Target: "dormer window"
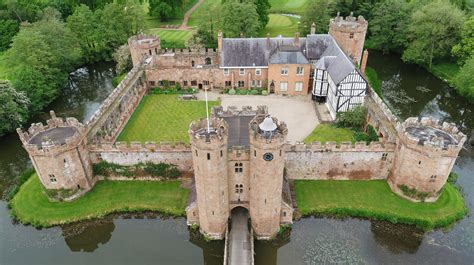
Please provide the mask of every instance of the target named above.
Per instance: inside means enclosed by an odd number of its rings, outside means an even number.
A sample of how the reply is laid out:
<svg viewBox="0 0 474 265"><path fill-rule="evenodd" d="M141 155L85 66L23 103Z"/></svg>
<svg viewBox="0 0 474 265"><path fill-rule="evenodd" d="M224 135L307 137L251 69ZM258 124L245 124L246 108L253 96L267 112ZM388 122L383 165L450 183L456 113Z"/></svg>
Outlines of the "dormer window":
<svg viewBox="0 0 474 265"><path fill-rule="evenodd" d="M240 68L239 71L239 75L241 76L245 75L245 69L244 68Z"/></svg>

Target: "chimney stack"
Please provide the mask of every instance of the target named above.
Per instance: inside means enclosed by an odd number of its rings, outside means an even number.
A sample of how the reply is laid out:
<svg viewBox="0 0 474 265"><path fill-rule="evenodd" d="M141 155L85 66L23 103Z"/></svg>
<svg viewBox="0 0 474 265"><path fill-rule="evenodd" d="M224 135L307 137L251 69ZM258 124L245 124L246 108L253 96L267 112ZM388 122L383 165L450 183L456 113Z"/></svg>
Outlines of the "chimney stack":
<svg viewBox="0 0 474 265"><path fill-rule="evenodd" d="M269 49L271 47L270 34L271 33L267 33L267 48Z"/></svg>
<svg viewBox="0 0 474 265"><path fill-rule="evenodd" d="M311 26L310 34L315 34L316 30L316 25L314 21Z"/></svg>
<svg viewBox="0 0 474 265"><path fill-rule="evenodd" d="M219 30L218 33L218 51L221 52L222 52L222 48L223 34L221 30Z"/></svg>
<svg viewBox="0 0 474 265"><path fill-rule="evenodd" d="M365 74L366 66L368 58L368 51L369 50L365 49L362 56L362 59L360 67L362 73Z"/></svg>
<svg viewBox="0 0 474 265"><path fill-rule="evenodd" d="M300 33L298 32L295 33L294 46L299 47L300 45Z"/></svg>

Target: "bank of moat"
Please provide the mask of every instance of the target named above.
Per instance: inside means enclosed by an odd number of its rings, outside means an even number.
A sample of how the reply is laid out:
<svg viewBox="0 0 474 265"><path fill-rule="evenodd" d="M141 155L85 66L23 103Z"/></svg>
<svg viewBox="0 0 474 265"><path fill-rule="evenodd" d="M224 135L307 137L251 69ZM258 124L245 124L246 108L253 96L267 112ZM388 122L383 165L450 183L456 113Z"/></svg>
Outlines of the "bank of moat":
<svg viewBox="0 0 474 265"><path fill-rule="evenodd" d="M385 180L393 192L411 201L435 202L439 197L466 138L455 125L430 118L410 118L402 123L368 85L364 76L367 53L361 56L367 23L362 17L356 18L350 16L344 19L340 17L331 20L329 34L310 34L303 39L296 33L295 38L227 39L220 32L218 50L161 50L159 36L133 36L129 41L134 67L85 125L73 118L61 119L52 112L47 124L34 124L25 132L18 128L18 133L44 188L48 190L68 190L66 200L72 200L82 196L93 188L98 179L93 173L93 165L103 161L120 165L136 165L142 163L164 163L176 165L181 171L193 176L193 183L186 211L188 225L199 225L201 232L214 239L224 238L231 210L239 206L248 210L252 228L257 238L266 239L273 237L282 225L292 223L295 204L292 200L289 182L296 180ZM173 143L137 142L125 143L115 142L143 97L150 89L166 83L185 87L206 88L217 91L229 87L248 89L255 87L266 89L273 97L308 96L317 101L324 101L331 117L362 104L368 108L366 123L373 126L380 137L380 142L364 143L292 143L287 141L288 125L269 114L267 106L214 108L209 119L204 118L192 123L189 128L189 143ZM354 65L360 62L361 70Z"/></svg>

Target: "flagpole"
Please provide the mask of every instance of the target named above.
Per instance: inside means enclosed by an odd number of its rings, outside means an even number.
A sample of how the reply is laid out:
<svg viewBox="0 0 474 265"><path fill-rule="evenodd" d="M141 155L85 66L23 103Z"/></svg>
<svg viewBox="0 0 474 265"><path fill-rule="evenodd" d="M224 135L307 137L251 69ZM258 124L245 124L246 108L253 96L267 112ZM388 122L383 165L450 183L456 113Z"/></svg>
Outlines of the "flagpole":
<svg viewBox="0 0 474 265"><path fill-rule="evenodd" d="M209 117L208 100L207 91L207 87L206 85L204 89L205 91L205 102L206 108L207 124L207 132L209 135L210 131L210 122Z"/></svg>

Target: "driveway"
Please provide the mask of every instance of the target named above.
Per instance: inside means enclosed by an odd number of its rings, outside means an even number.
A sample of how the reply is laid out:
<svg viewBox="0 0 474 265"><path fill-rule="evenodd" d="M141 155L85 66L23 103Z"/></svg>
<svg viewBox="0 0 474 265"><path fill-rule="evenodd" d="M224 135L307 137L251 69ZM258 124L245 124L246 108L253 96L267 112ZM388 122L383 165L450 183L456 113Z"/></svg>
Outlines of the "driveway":
<svg viewBox="0 0 474 265"><path fill-rule="evenodd" d="M264 96L238 95L218 95L221 98L221 104L225 109L229 106L236 106L240 108L243 106L251 106L255 108L259 105L264 105L268 106L269 113L280 121L284 121L288 126L288 141L293 143L297 141L303 141L306 136L308 136L319 123L313 104L314 104L310 97L311 96L305 96L287 97L274 95ZM208 98L213 98L217 95L213 95Z"/></svg>

